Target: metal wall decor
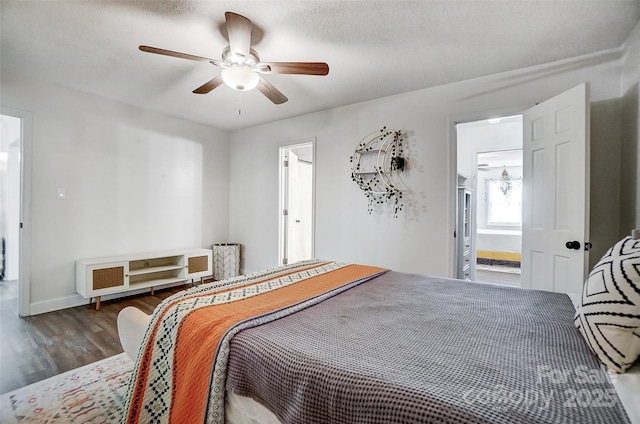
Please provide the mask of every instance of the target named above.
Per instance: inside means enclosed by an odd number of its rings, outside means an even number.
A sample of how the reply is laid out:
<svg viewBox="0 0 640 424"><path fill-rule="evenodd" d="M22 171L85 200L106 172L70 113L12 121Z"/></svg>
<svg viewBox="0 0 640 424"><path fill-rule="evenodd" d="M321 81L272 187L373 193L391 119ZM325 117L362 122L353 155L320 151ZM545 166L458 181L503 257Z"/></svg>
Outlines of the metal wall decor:
<svg viewBox="0 0 640 424"><path fill-rule="evenodd" d="M352 179L364 193L368 200L368 211L370 215L376 205L386 203L393 205L393 215L395 219L403 207L403 192L390 180L394 172L402 172L405 168L406 162L403 156L403 140L404 136L401 132L384 127L364 137L357 146L354 153L350 158L352 165Z"/></svg>

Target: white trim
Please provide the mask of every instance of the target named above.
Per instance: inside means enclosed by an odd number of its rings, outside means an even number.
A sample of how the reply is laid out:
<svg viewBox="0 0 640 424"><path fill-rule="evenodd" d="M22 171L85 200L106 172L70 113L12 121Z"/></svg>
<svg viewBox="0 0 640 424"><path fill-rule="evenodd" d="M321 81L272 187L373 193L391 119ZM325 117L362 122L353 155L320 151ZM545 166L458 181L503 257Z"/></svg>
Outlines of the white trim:
<svg viewBox="0 0 640 424"><path fill-rule="evenodd" d="M448 120L449 144L449 159L448 164L449 168L448 172L450 177L447 182L448 210L446 227L449 231L449 235L446 239L447 243L445 247L445 259L449 266L449 273L448 277L453 278L457 277L457 240L455 236L457 230L456 225L457 218L458 180L457 157L457 135L456 126L459 121L454 117L450 116Z"/></svg>
<svg viewBox="0 0 640 424"><path fill-rule="evenodd" d="M70 296L53 299L39 302L35 302L31 304L31 315L36 315L49 312L80 306L88 303L88 300L76 294ZM107 296L103 297L106 299Z"/></svg>
<svg viewBox="0 0 640 424"><path fill-rule="evenodd" d="M88 299L83 297L77 294L39 302L35 302L31 304L31 315L36 315L64 309L86 305L88 306L89 302ZM143 289L140 289L106 295L101 296L101 302L121 298L142 294L146 293L150 295L148 287ZM161 289L183 285L188 286L189 282L182 281L180 282L163 285Z"/></svg>
<svg viewBox="0 0 640 424"><path fill-rule="evenodd" d="M31 254L31 168L32 152L33 120L31 112L2 106L0 109L1 114L18 118L21 120L21 184L20 192L21 198L20 212L22 227L20 231L19 301L19 315L23 317L31 315L31 305L30 301L31 285Z"/></svg>

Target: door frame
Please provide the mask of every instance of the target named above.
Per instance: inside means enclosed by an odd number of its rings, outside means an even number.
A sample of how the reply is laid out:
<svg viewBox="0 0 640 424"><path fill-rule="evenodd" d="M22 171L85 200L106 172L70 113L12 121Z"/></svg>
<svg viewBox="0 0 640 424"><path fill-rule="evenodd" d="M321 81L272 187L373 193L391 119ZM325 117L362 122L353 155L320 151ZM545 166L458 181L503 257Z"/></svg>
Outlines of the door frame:
<svg viewBox="0 0 640 424"><path fill-rule="evenodd" d="M278 265L282 265L286 241L284 236L284 232L286 221L282 212L285 205L285 191L286 179L282 164L284 157L284 152L287 150L311 145L313 158L312 169L312 185L311 206L312 210L311 217L311 258L315 257L315 242L316 198L316 164L317 160L316 149L316 137L307 138L288 142L279 146L278 161L278 200L277 204L278 228Z"/></svg>
<svg viewBox="0 0 640 424"><path fill-rule="evenodd" d="M1 114L21 119L20 183L20 216L21 226L19 238L20 242L19 275L18 286L19 284L19 315L23 317L31 315L30 304L31 306L31 277L30 272L31 254L31 198L32 154L33 121L32 112L2 106L0 109Z"/></svg>
<svg viewBox="0 0 640 424"><path fill-rule="evenodd" d="M449 274L449 278L455 278L456 274L457 246L455 234L456 228L458 173L457 165L458 143L456 125L464 123L513 115L521 115L527 109L535 104L526 104L506 108L472 112L471 113L449 116L448 120L449 140L449 177L448 184L449 202L447 215L448 219L447 226L449 233L447 250L448 254Z"/></svg>

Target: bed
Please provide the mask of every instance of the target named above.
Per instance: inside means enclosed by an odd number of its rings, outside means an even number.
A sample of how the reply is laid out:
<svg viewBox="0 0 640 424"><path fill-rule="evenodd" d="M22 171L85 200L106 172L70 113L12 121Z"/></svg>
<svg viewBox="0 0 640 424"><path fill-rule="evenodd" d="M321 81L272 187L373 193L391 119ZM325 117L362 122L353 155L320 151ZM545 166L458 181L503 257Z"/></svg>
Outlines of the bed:
<svg viewBox="0 0 640 424"><path fill-rule="evenodd" d="M640 395L640 374L637 363L623 374L608 373L574 326L575 305L567 295L390 271L375 267L326 261L306 261L188 289L164 300L151 317L130 306L119 314L118 327L124 349L137 361L127 400L127 422L286 423L420 423L640 423L637 400Z"/></svg>

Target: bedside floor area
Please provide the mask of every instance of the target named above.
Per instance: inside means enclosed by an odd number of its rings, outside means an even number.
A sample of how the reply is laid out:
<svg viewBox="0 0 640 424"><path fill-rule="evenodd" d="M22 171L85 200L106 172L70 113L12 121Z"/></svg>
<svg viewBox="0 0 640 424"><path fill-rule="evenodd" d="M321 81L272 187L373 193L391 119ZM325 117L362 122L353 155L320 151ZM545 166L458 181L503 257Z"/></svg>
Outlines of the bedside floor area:
<svg viewBox="0 0 640 424"><path fill-rule="evenodd" d="M185 285L155 291L155 295L143 294L103 302L99 311L95 311L95 305L85 305L23 318L18 316L18 281L0 281L0 381L0 395L52 376L123 352L117 332L117 314L127 306L135 306L149 315L161 301L172 294L184 289Z"/></svg>

